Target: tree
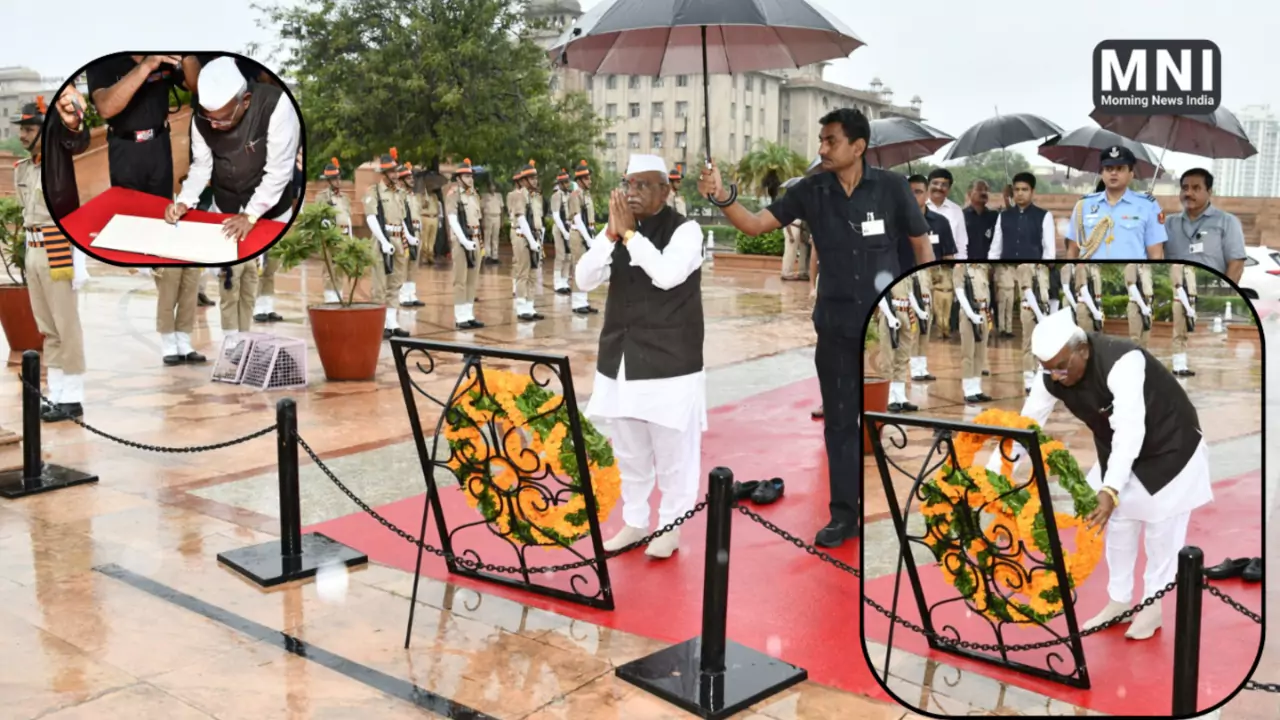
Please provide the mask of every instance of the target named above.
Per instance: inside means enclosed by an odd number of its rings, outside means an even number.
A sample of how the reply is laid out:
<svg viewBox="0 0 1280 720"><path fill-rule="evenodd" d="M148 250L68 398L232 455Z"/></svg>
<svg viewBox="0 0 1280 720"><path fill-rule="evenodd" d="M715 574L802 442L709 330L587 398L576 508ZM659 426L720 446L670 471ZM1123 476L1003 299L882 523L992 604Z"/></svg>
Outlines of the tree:
<svg viewBox="0 0 1280 720"><path fill-rule="evenodd" d="M792 177L804 175L810 162L788 147L774 142L758 141L755 148L741 159L735 169L733 174L741 190L757 197L767 195L771 202L776 199L782 184Z"/></svg>
<svg viewBox="0 0 1280 720"><path fill-rule="evenodd" d="M500 0L323 0L312 4L254 5L264 16L261 24L283 40L272 52L297 85L297 95L304 112L308 146L308 177L316 177L331 156L352 160L350 168L395 146L401 159L435 171L443 161L467 157L490 168L498 181L511 176L516 168L534 158L546 181L549 167L558 170L566 158L591 157L604 127L581 92L554 99L550 90L551 63L542 49L524 35L523 4Z"/></svg>
<svg viewBox="0 0 1280 720"><path fill-rule="evenodd" d="M976 180L985 180L993 193L998 195L1017 173L1032 170L1031 162L1021 153L1008 150L996 150L965 158L963 163L947 167L955 179L948 198L963 206L967 203L966 197L970 186ZM893 171L904 174L919 174L927 176L932 170L939 166L923 162L915 162L908 165L897 166ZM1036 192L1042 194L1065 192L1062 186L1049 182L1038 182Z"/></svg>

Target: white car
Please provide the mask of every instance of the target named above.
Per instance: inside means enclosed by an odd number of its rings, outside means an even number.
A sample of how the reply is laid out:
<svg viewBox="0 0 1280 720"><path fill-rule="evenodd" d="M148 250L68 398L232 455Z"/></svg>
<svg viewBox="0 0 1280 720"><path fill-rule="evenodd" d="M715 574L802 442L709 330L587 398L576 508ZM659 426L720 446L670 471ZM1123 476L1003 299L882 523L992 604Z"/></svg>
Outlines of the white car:
<svg viewBox="0 0 1280 720"><path fill-rule="evenodd" d="M1280 300L1280 252L1266 247L1246 246L1245 266L1239 284L1242 294L1251 301L1261 301L1265 303L1274 303Z"/></svg>

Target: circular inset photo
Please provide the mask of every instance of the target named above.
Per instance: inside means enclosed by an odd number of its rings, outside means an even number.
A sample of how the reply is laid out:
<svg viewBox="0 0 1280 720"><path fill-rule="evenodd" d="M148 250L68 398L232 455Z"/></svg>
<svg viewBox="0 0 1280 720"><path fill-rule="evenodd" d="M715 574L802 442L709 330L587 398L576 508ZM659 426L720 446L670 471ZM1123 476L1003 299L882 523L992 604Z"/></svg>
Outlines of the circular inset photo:
<svg viewBox="0 0 1280 720"><path fill-rule="evenodd" d="M26 179L27 193L20 193L28 247L43 251L48 272L82 275L83 258L71 246L106 264L129 267L232 267L260 256L285 234L305 190L303 128L298 105L282 78L256 61L235 53L116 53L93 60L70 78L52 99L39 98L18 117L20 139L35 155L18 166L15 180Z"/></svg>

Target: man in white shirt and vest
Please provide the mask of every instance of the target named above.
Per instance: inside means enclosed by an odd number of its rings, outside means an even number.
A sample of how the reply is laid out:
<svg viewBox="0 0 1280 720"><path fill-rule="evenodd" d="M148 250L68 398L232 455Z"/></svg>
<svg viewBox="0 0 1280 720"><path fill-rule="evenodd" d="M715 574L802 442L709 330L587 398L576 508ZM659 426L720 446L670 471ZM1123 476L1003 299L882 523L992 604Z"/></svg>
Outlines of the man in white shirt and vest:
<svg viewBox="0 0 1280 720"><path fill-rule="evenodd" d="M1191 512L1212 501L1209 455L1194 405L1176 379L1156 358L1133 342L1099 333L1087 333L1076 325L1071 309L1063 309L1045 318L1032 333L1032 351L1044 367L1020 413L1044 426L1059 401L1093 432L1098 460L1086 479L1098 493L1099 507L1087 518L1090 526L1106 526L1105 554L1109 575L1109 603L1082 627L1087 630L1109 622L1137 604L1133 598L1134 573L1142 534L1146 558L1141 599L1152 597L1176 578L1177 554L1185 544ZM1131 639L1149 639L1162 625L1161 604L1155 603L1135 615L1125 636ZM1001 456L996 451L987 467L998 471Z"/></svg>
<svg viewBox="0 0 1280 720"><path fill-rule="evenodd" d="M644 539L652 527L649 497L656 482L661 494L657 527L665 527L696 505L701 475L701 436L706 428L706 380L703 355L704 318L701 294L702 237L698 225L667 205L671 185L664 159L651 155L632 155L622 189L614 190L610 199L609 225L597 238L585 238L590 248L574 268L577 285L586 293L609 281L594 387L586 412L591 418L609 421L614 453L621 469L624 528L603 545L610 552ZM679 546L678 528L648 543L647 556L667 559Z"/></svg>

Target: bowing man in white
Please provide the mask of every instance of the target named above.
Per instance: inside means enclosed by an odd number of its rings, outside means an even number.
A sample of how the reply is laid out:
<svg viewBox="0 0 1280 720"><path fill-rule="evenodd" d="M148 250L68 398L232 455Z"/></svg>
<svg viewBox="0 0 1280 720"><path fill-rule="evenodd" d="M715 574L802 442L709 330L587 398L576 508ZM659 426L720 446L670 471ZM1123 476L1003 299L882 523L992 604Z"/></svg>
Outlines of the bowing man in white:
<svg viewBox="0 0 1280 720"><path fill-rule="evenodd" d="M1110 602L1083 627L1089 629L1108 622L1138 603L1133 600L1134 573L1137 561L1139 536L1143 534L1146 556L1142 600L1152 596L1176 578L1177 554L1184 545L1191 512L1212 501L1209 457L1194 405L1172 374L1148 352L1128 340L1082 330L1075 323L1069 308L1051 314L1032 331L1032 351L1045 369L1034 382L1021 414L1044 425L1059 401L1093 432L1098 459L1086 479L1098 493L1099 507L1087 520L1090 525L1106 527L1105 554L1109 574L1108 593ZM1125 636L1132 639L1149 639L1162 625L1161 604L1157 602L1136 614ZM997 452L987 467L998 467L1000 459Z"/></svg>
<svg viewBox="0 0 1280 720"><path fill-rule="evenodd" d="M622 189L612 191L608 228L596 239L584 234L590 250L576 263L575 278L581 292L588 292L609 281L594 387L586 412L590 418L607 421L622 479L623 514L626 526L603 546L614 551L645 538L651 526L650 496L656 481L661 494L657 526L664 527L695 506L700 483L701 435L706 429L706 381L703 362L704 318L701 295L702 236L697 224L667 205L670 188L666 163L655 155L632 155ZM650 542L645 554L666 559L679 547L678 528Z"/></svg>

